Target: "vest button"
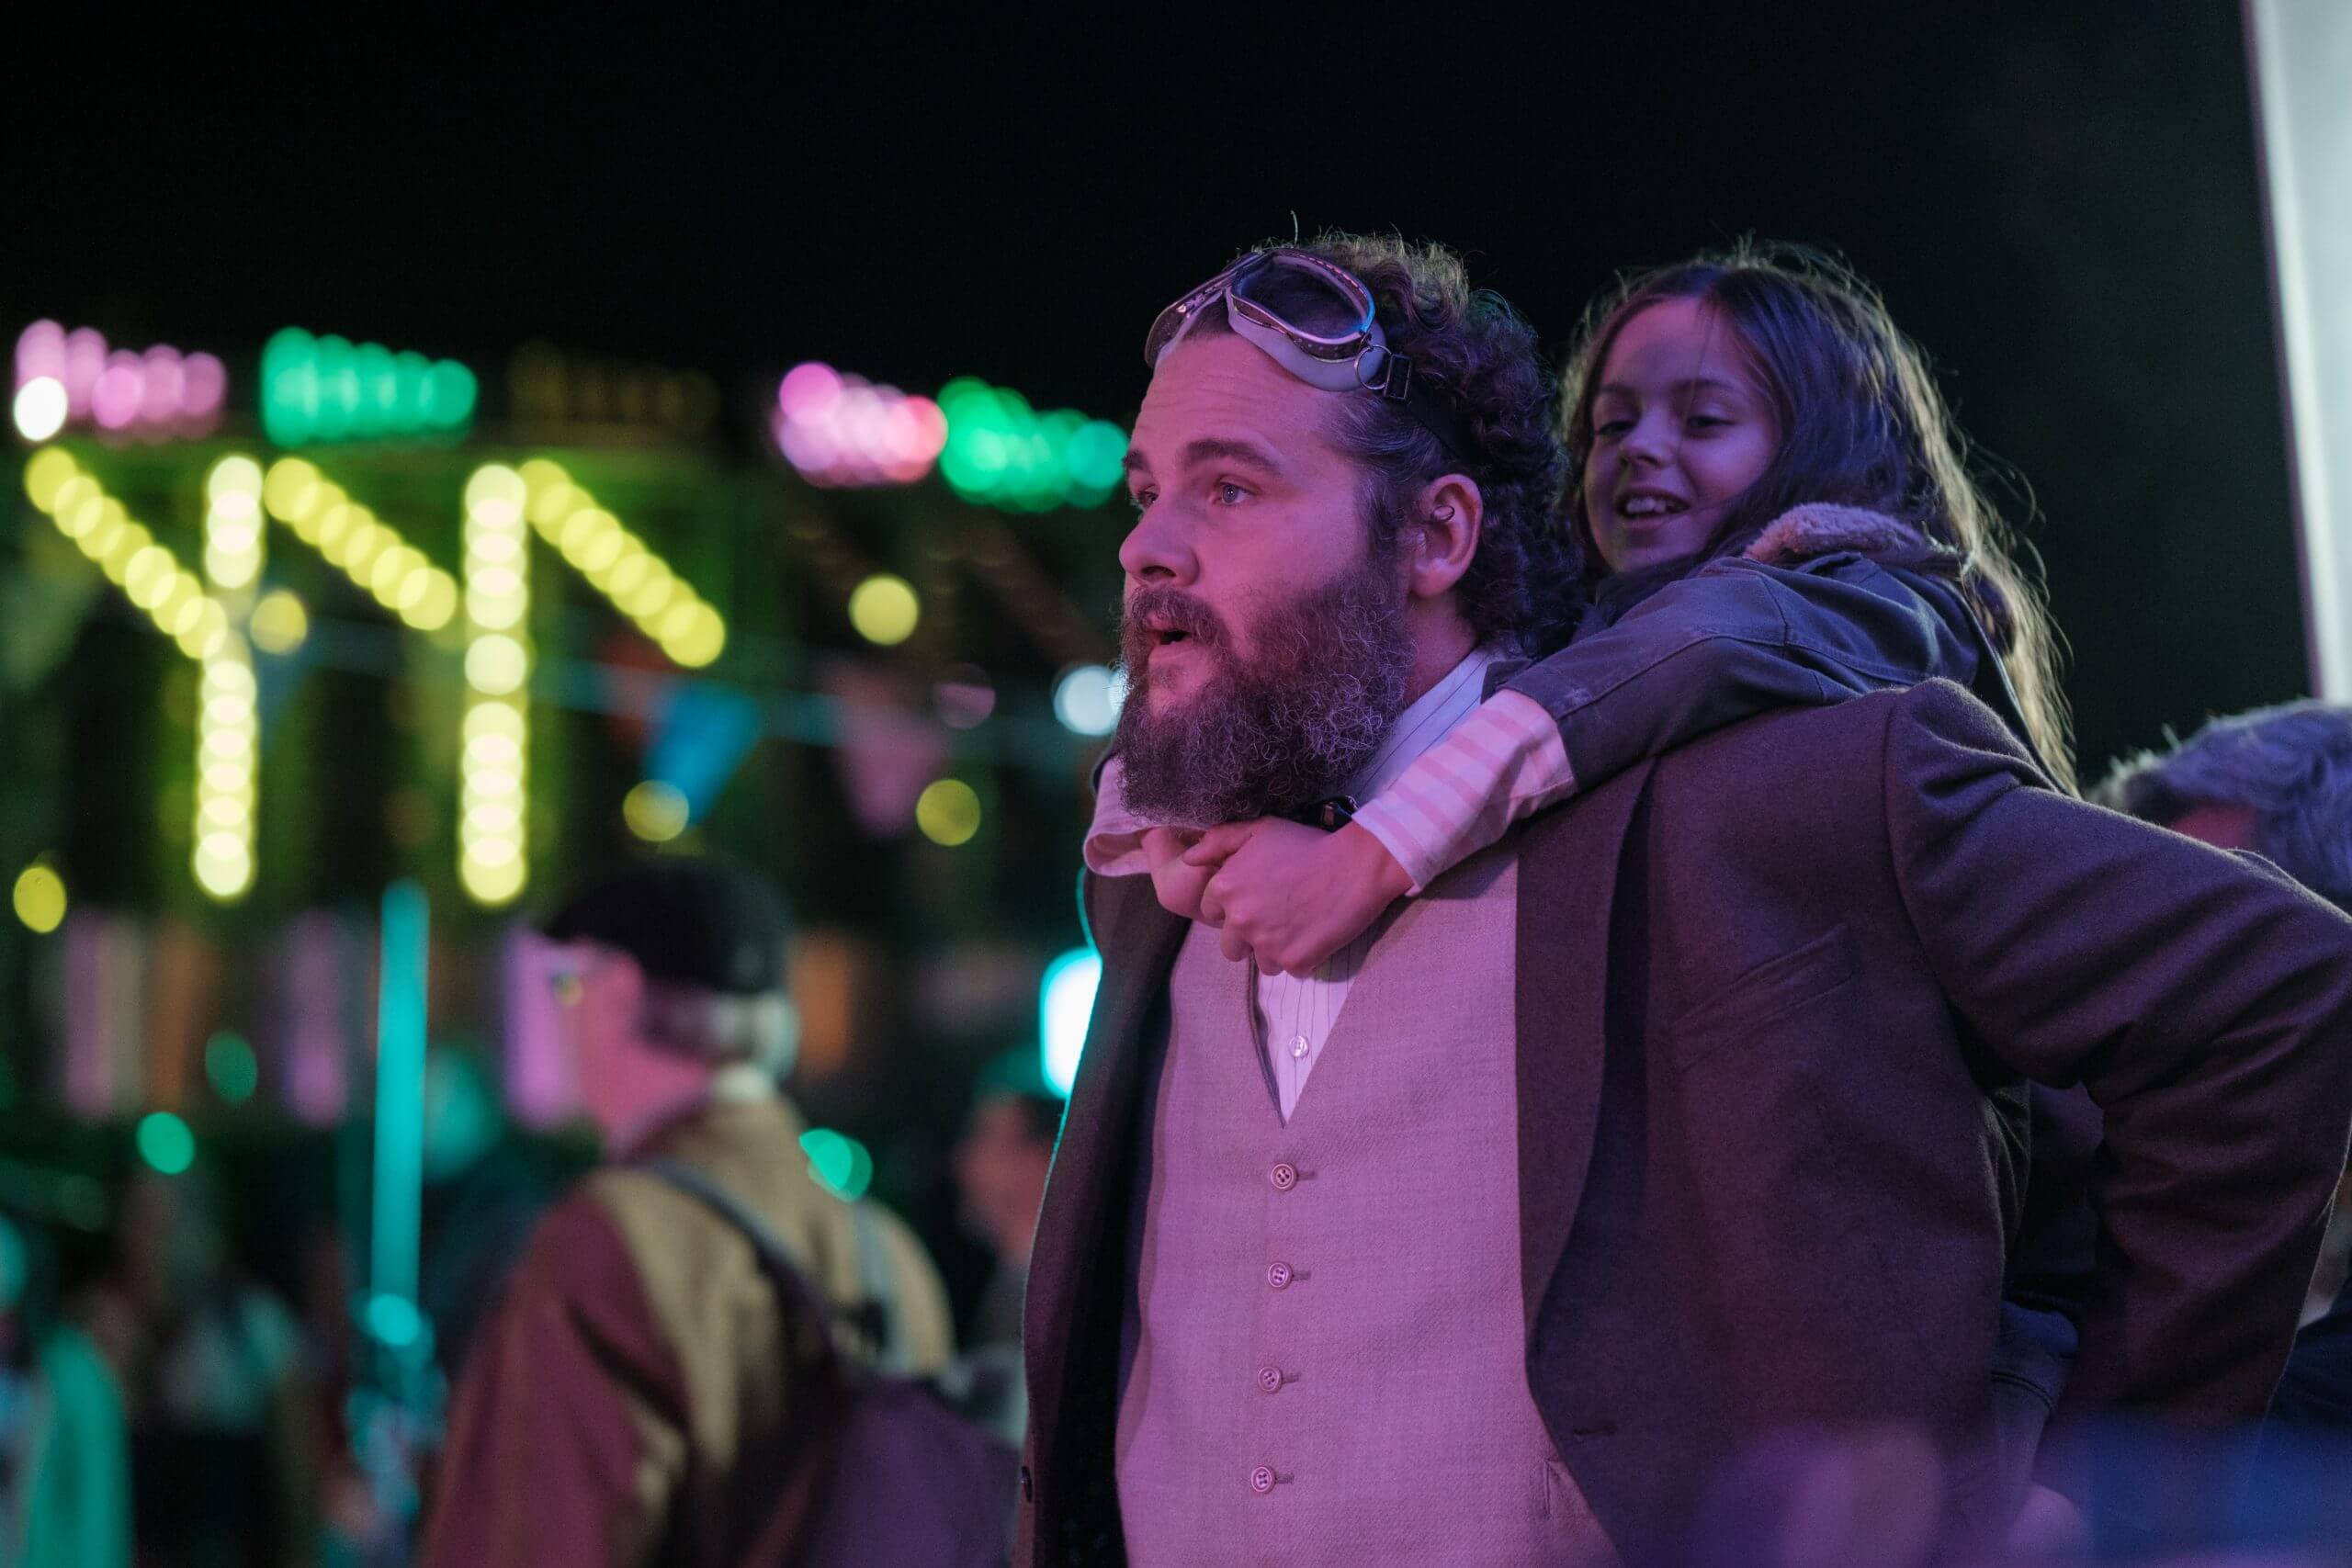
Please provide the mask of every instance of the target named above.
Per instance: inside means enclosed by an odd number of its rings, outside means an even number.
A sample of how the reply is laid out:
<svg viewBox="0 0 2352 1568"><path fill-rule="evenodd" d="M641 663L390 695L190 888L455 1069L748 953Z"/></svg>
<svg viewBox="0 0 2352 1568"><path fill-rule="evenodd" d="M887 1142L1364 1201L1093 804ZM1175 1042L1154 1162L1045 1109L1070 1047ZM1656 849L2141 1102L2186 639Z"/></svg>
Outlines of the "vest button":
<svg viewBox="0 0 2352 1568"><path fill-rule="evenodd" d="M1270 1287L1277 1291L1285 1290L1294 1279L1294 1269L1285 1262L1274 1262L1266 1269L1266 1280Z"/></svg>
<svg viewBox="0 0 2352 1568"><path fill-rule="evenodd" d="M1301 1034L1295 1037L1290 1045L1290 1053L1295 1059L1304 1059L1309 1052L1310 1043L1306 1036Z"/></svg>
<svg viewBox="0 0 2352 1568"><path fill-rule="evenodd" d="M1257 1384L1262 1393L1270 1394L1278 1392L1283 1383L1283 1376L1280 1369L1272 1365L1260 1368L1257 1373Z"/></svg>
<svg viewBox="0 0 2352 1568"><path fill-rule="evenodd" d="M1252 1491L1262 1496L1272 1490L1276 1481L1275 1474L1269 1467L1260 1466L1250 1472L1249 1483Z"/></svg>
<svg viewBox="0 0 2352 1568"><path fill-rule="evenodd" d="M1298 1172L1293 1165L1285 1162L1274 1165L1271 1169L1270 1178L1273 1186L1277 1190L1287 1191L1295 1187L1298 1179Z"/></svg>

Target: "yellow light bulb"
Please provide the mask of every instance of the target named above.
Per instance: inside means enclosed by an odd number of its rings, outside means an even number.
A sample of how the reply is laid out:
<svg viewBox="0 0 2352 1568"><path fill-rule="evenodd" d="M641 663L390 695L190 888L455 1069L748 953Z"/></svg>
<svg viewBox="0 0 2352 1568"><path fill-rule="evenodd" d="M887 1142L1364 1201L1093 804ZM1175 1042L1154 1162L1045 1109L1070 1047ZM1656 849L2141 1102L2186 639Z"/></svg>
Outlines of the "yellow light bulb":
<svg viewBox="0 0 2352 1568"><path fill-rule="evenodd" d="M309 633L309 619L305 606L297 594L280 588L265 594L254 607L248 627L255 646L271 654L281 655L292 652L305 641Z"/></svg>
<svg viewBox="0 0 2352 1568"><path fill-rule="evenodd" d="M492 635L477 639L469 649L465 660L465 672L469 685L489 695L506 695L520 689L527 676L528 660L523 646L510 635Z"/></svg>
<svg viewBox="0 0 2352 1568"><path fill-rule="evenodd" d="M625 823L634 835L648 842L660 843L673 840L689 826L689 804L682 792L666 781L646 780L632 787L625 796L622 808Z"/></svg>
<svg viewBox="0 0 2352 1568"><path fill-rule="evenodd" d="M317 468L307 461L289 457L274 462L265 475L262 494L265 508L275 517L290 522L307 513L321 481Z"/></svg>
<svg viewBox="0 0 2352 1568"><path fill-rule="evenodd" d="M206 489L207 498L216 503L232 499L251 501L262 495L265 485L263 470L252 457L232 454L216 463L208 476Z"/></svg>
<svg viewBox="0 0 2352 1568"><path fill-rule="evenodd" d="M501 465L489 465L476 470L469 480L464 492L464 505L469 512L498 511L510 522L519 512L528 497L528 485L523 475L515 469Z"/></svg>
<svg viewBox="0 0 2352 1568"><path fill-rule="evenodd" d="M424 631L435 631L447 625L457 613L458 596L455 581L447 574L436 570L431 575L423 596L413 609L403 613L403 619L414 628Z"/></svg>
<svg viewBox="0 0 2352 1568"><path fill-rule="evenodd" d="M38 860L22 870L13 885L13 908L21 923L39 935L52 932L62 924L68 908L68 894L62 878L43 860Z"/></svg>
<svg viewBox="0 0 2352 1568"><path fill-rule="evenodd" d="M981 807L976 792L967 784L956 779L940 779L926 787L918 798L915 821L922 833L933 841L946 847L957 847L972 840L981 826Z"/></svg>
<svg viewBox="0 0 2352 1568"><path fill-rule="evenodd" d="M911 585L897 576L882 574L867 578L854 591L847 608L853 626L863 637L879 646L895 646L907 640L918 627L921 613L920 600Z"/></svg>
<svg viewBox="0 0 2352 1568"><path fill-rule="evenodd" d="M27 463L24 480L27 496L38 510L55 514L60 507L59 496L64 486L79 475L78 468L71 455L59 447L46 447L33 454Z"/></svg>

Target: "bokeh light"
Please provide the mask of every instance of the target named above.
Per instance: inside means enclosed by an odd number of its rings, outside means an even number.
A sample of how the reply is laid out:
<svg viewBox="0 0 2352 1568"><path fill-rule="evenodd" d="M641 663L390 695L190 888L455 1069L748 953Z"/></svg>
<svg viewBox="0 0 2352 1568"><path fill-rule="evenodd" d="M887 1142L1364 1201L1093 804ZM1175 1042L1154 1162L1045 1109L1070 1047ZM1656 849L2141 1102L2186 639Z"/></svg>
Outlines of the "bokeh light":
<svg viewBox="0 0 2352 1568"><path fill-rule="evenodd" d="M918 828L927 839L944 847L958 847L971 840L978 832L982 819L981 804L971 784L953 778L937 780L926 786L918 797L915 815Z"/></svg>
<svg viewBox="0 0 2352 1568"><path fill-rule="evenodd" d="M1107 736L1115 728L1125 694L1125 675L1100 664L1082 664L1065 671L1057 680L1052 701L1056 716L1064 727L1075 734L1090 737Z"/></svg>
<svg viewBox="0 0 2352 1568"><path fill-rule="evenodd" d="M492 908L513 901L527 882L526 820L528 717L525 705L515 697L488 697L477 694L469 703L462 724L460 761L459 873L461 884L477 902Z"/></svg>
<svg viewBox="0 0 2352 1568"><path fill-rule="evenodd" d="M853 1201L863 1196L871 1185L875 1167L869 1151L857 1140L831 1129L813 1128L802 1135L800 1145L809 1160L809 1173L816 1181L837 1197Z"/></svg>
<svg viewBox="0 0 2352 1568"><path fill-rule="evenodd" d="M266 556L265 519L260 502L265 476L259 465L248 456L233 455L219 460L208 474L206 486L205 573L209 582L217 589L242 590L249 587L259 578Z"/></svg>
<svg viewBox="0 0 2352 1568"><path fill-rule="evenodd" d="M937 400L946 422L946 441L938 459L941 474L962 499L1010 511L1042 512L1066 505L1088 507L1102 505L1120 485L1127 446L1127 435L1117 426L1066 409L1039 413L1021 395L971 377L949 382Z"/></svg>
<svg viewBox="0 0 2352 1568"><path fill-rule="evenodd" d="M523 512L530 525L677 665L701 669L716 660L727 644L726 622L700 595L552 460L535 457L515 470L524 486Z"/></svg>
<svg viewBox="0 0 2352 1568"><path fill-rule="evenodd" d="M622 808L625 824L636 837L650 843L666 843L678 838L689 824L690 806L685 795L672 784L660 780L645 780L633 786L625 796Z"/></svg>
<svg viewBox="0 0 2352 1568"><path fill-rule="evenodd" d="M903 579L893 575L879 574L866 578L854 590L847 605L853 627L867 641L885 647L899 645L911 637L920 622L921 605L914 588Z"/></svg>
<svg viewBox="0 0 2352 1568"><path fill-rule="evenodd" d="M192 1167L196 1152L196 1139L187 1122L171 1112L159 1111L143 1117L137 1125L134 1141L140 1156L154 1170L166 1176L180 1176Z"/></svg>
<svg viewBox="0 0 2352 1568"><path fill-rule="evenodd" d="M456 360L433 360L413 352L396 353L374 343L355 344L333 334L318 336L290 326L271 336L263 354L261 409L265 431L273 442L287 446L352 441L451 438L464 434L475 412L478 389L474 373Z"/></svg>
<svg viewBox="0 0 2352 1568"><path fill-rule="evenodd" d="M952 728L962 730L976 728L991 716L997 704L997 693L987 671L974 665L959 665L950 668L933 687L933 708L943 722Z"/></svg>
<svg viewBox="0 0 2352 1568"><path fill-rule="evenodd" d="M262 507L411 629L432 632L449 625L458 611L459 595L456 580L408 544L402 536L305 459L288 457L272 463L263 478L260 493Z"/></svg>
<svg viewBox="0 0 2352 1568"><path fill-rule="evenodd" d="M21 923L37 934L47 934L58 929L66 915L69 902L66 886L61 875L44 860L38 860L22 869L13 884L13 910Z"/></svg>
<svg viewBox="0 0 2352 1568"><path fill-rule="evenodd" d="M250 1100L258 1087L258 1061L253 1047L243 1036L230 1030L214 1034L207 1043L204 1057L205 1073L216 1093L226 1102L235 1104Z"/></svg>
<svg viewBox="0 0 2352 1568"><path fill-rule="evenodd" d="M191 866L198 886L216 901L232 901L248 892L254 880L259 751L258 688L249 652L242 638L231 633L204 660L199 690L197 801Z"/></svg>
<svg viewBox="0 0 2352 1568"><path fill-rule="evenodd" d="M409 1351L429 1341L432 1327L418 1306L402 1295L387 1292L369 1292L362 1320L368 1333L381 1345L395 1351Z"/></svg>
<svg viewBox="0 0 2352 1568"><path fill-rule="evenodd" d="M1067 951L1049 964L1041 981L1039 1003L1041 1066L1047 1082L1065 1098L1071 1092L1102 976L1102 956L1090 947Z"/></svg>
<svg viewBox="0 0 2352 1568"><path fill-rule="evenodd" d="M930 472L947 439L947 422L938 403L812 362L795 367L781 380L770 429L780 451L809 483L829 487L911 484Z"/></svg>
<svg viewBox="0 0 2352 1568"><path fill-rule="evenodd" d="M220 360L206 353L186 354L162 344L140 352L108 348L104 335L88 327L69 332L54 321L40 321L24 329L16 346L13 406L17 430L27 440L46 440L70 426L93 426L105 433L153 440L202 436L216 427L225 402L227 376Z"/></svg>
<svg viewBox="0 0 2352 1568"><path fill-rule="evenodd" d="M527 690L533 659L527 628L530 594L526 482L518 469L489 464L472 473L464 491L464 606L468 641L464 667L469 691L459 761L459 876L469 895L492 908L512 901L527 884L529 861L526 820L529 727Z"/></svg>
<svg viewBox="0 0 2352 1568"><path fill-rule="evenodd" d="M247 627L253 646L268 654L282 656L295 652L307 639L310 628L308 612L299 596L289 590L277 589L262 595L254 607Z"/></svg>
<svg viewBox="0 0 2352 1568"><path fill-rule="evenodd" d="M165 548L61 447L42 447L27 461L25 492L107 577L190 658L201 660L215 655L232 634L220 605L206 594L204 585Z"/></svg>
<svg viewBox="0 0 2352 1568"><path fill-rule="evenodd" d="M68 399L62 381L54 377L36 377L17 389L13 402L13 416L16 428L22 438L35 443L48 440L63 429L68 416Z"/></svg>

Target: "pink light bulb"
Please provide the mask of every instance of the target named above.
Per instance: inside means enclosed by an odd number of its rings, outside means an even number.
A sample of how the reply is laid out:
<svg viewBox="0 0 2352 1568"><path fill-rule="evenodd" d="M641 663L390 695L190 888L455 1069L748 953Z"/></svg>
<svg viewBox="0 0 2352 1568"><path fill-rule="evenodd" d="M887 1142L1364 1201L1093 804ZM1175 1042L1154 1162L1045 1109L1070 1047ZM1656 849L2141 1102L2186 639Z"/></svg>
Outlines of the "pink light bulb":
<svg viewBox="0 0 2352 1568"><path fill-rule="evenodd" d="M914 419L917 440L912 449L919 452L926 464L936 459L944 447L947 435L947 420L938 404L930 398L909 398L906 405Z"/></svg>
<svg viewBox="0 0 2352 1568"><path fill-rule="evenodd" d="M842 388L842 378L833 368L820 362L807 362L795 367L784 377L779 386L778 401L780 409L789 417L798 419L815 416L839 398Z"/></svg>
<svg viewBox="0 0 2352 1568"><path fill-rule="evenodd" d="M838 459L838 449L827 430L817 424L786 421L781 423L778 431L779 444L786 457L806 477L811 477L833 465Z"/></svg>
<svg viewBox="0 0 2352 1568"><path fill-rule="evenodd" d="M20 389L27 381L45 377L63 381L65 378L65 333L57 321L44 320L29 324L21 334L17 344L15 386Z"/></svg>
<svg viewBox="0 0 2352 1568"><path fill-rule="evenodd" d="M843 446L861 457L870 459L887 439L888 410L881 393L870 387L859 387L844 398L838 424L844 437Z"/></svg>
<svg viewBox="0 0 2352 1568"><path fill-rule="evenodd" d="M184 365L179 353L172 347L159 344L147 349L141 363L142 384L137 421L150 434L161 434L180 416L184 404Z"/></svg>
<svg viewBox="0 0 2352 1568"><path fill-rule="evenodd" d="M63 378L68 395L70 419L88 415L94 389L107 362L106 338L94 329L85 328L69 333L65 341L65 362Z"/></svg>
<svg viewBox="0 0 2352 1568"><path fill-rule="evenodd" d="M181 407L183 417L192 421L209 423L219 415L225 400L227 378L223 363L211 354L198 352L187 355L182 363Z"/></svg>
<svg viewBox="0 0 2352 1568"><path fill-rule="evenodd" d="M103 430L119 431L128 428L138 417L142 399L143 376L140 357L124 351L111 355L91 389L89 402L93 419Z"/></svg>

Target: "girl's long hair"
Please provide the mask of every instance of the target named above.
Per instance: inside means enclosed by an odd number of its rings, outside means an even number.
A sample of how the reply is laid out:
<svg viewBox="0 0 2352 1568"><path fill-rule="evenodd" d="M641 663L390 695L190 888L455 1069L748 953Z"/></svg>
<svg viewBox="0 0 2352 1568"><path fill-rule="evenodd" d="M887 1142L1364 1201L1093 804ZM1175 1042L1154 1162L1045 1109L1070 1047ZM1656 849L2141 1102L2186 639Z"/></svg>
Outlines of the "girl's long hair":
<svg viewBox="0 0 2352 1568"><path fill-rule="evenodd" d="M1565 374L1561 404L1567 463L1565 504L1586 591L1607 574L1583 501L1582 483L1595 441L1591 414L1602 367L1621 329L1642 310L1664 300L1693 298L1712 307L1735 332L1773 401L1781 434L1776 454L1694 559L1660 571L1679 577L1709 559L1743 551L1775 517L1799 503L1826 502L1874 510L1910 523L1935 547L1910 565L1952 579L1984 624L2006 667L2032 746L2064 787L2075 788L2066 706L2059 684L2060 642L2039 586L2014 552L2022 547L1970 467L1968 447L1937 387L1924 354L1899 332L1875 291L1838 261L1802 247L1743 243L1629 277L1589 310Z"/></svg>

